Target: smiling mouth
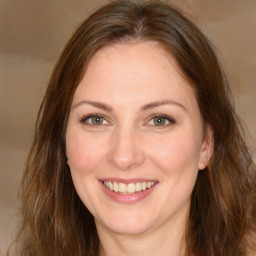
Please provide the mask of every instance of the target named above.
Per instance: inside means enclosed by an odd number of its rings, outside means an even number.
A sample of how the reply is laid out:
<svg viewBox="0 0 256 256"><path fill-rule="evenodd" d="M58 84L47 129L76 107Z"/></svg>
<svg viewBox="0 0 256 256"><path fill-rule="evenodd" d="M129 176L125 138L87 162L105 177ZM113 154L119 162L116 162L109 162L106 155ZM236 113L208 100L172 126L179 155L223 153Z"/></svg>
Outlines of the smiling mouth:
<svg viewBox="0 0 256 256"><path fill-rule="evenodd" d="M103 181L102 180L103 185L110 190L116 193L121 194L133 194L139 192L144 191L152 187L157 183L152 181L148 182L142 182L130 183L126 184L121 182Z"/></svg>

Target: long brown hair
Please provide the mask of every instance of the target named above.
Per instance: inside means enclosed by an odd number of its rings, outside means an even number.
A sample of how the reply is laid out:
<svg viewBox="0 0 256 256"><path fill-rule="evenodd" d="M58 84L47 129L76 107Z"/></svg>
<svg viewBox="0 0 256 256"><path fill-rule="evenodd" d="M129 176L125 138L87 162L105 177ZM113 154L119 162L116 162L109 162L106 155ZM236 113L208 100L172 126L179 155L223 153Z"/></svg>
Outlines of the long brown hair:
<svg viewBox="0 0 256 256"><path fill-rule="evenodd" d="M229 87L212 46L207 39L196 26L175 8L162 2L150 1L143 3L136 3L127 1L116 1L102 7L83 22L69 41L55 67L45 96L39 112L36 127L34 142L28 157L20 191L22 205L20 211L22 220L15 244L16 251L15 255L53 255L57 256L74 255L98 255L99 243L93 217L80 200L73 185L69 169L66 163L65 148L65 132L73 95L80 81L93 54L102 47L109 44L132 40L142 41L153 40L158 42L175 57L182 73L194 88L201 113L204 123L212 127L214 134L214 152L208 167L200 172L192 194L191 205L187 227L186 239L187 255L206 256L250 256L256 248L255 244L256 228L255 222L256 214L256 171L245 143L240 120L234 112Z"/></svg>

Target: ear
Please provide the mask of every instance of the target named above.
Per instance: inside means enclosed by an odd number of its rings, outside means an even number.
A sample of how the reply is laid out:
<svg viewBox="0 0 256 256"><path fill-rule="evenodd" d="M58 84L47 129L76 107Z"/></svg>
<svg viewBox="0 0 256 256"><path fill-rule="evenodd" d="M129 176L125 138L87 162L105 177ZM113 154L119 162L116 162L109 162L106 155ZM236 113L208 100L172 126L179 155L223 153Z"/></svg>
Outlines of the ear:
<svg viewBox="0 0 256 256"><path fill-rule="evenodd" d="M69 165L69 160L67 152L67 150L65 150L66 159L67 161L67 165Z"/></svg>
<svg viewBox="0 0 256 256"><path fill-rule="evenodd" d="M213 152L214 146L214 136L212 127L209 125L207 125L203 142L201 148L200 157L198 167L199 170L202 170L206 168L211 157Z"/></svg>

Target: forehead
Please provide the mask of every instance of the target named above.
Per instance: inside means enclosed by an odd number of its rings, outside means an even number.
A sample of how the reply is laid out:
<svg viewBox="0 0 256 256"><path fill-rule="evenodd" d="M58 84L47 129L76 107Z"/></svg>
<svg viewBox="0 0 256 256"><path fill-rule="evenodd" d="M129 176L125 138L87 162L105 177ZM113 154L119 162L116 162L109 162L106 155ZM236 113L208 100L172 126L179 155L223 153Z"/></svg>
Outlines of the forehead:
<svg viewBox="0 0 256 256"><path fill-rule="evenodd" d="M100 100L112 99L117 103L119 98L123 98L127 102L133 104L136 100L141 103L144 100L163 100L169 96L176 100L188 101L195 100L193 89L181 73L178 65L174 57L162 47L159 43L154 41L138 42L134 42L112 44L104 47L95 53L88 66L84 76L79 84L74 96L74 101L82 100L83 97L90 98L91 96L93 101L96 96Z"/></svg>
<svg viewBox="0 0 256 256"><path fill-rule="evenodd" d="M163 69L168 69L170 73L170 65L174 71L180 75L183 76L175 59L169 51L167 51L163 45L156 41L141 41L133 40L133 41L114 43L103 47L95 53L90 61L86 73L91 73L96 66L99 68L110 69L115 65L115 70L113 70L113 74L122 69L124 71L128 74L131 72L137 73L138 72L142 72L143 68L159 69L157 70ZM111 63L113 65L106 65L107 63Z"/></svg>

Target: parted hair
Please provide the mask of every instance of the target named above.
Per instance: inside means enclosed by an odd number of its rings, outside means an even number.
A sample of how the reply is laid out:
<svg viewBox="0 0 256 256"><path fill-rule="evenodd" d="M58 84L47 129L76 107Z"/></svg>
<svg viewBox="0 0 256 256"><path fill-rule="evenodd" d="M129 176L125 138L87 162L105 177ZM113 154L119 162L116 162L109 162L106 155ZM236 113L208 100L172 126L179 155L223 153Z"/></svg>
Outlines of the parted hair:
<svg viewBox="0 0 256 256"><path fill-rule="evenodd" d="M156 41L176 59L182 74L194 89L204 125L208 125L212 128L214 136L214 147L212 157L207 167L199 173L191 198L191 205L186 227L186 256L251 256L256 254L256 170L245 141L241 122L234 111L230 89L215 52L214 48L198 27L176 8L161 1L126 1L113 1L98 9L79 26L65 47L54 69L38 115L33 144L27 162L19 194L21 203L19 214L21 219L16 239L6 255L36 256L68 256L72 255L85 256L97 256L99 252L99 241L93 217L78 197L73 184L65 153L65 134L72 98L79 83L93 54L103 47L112 44L133 41Z"/></svg>

